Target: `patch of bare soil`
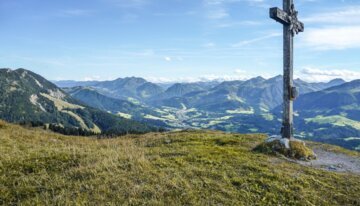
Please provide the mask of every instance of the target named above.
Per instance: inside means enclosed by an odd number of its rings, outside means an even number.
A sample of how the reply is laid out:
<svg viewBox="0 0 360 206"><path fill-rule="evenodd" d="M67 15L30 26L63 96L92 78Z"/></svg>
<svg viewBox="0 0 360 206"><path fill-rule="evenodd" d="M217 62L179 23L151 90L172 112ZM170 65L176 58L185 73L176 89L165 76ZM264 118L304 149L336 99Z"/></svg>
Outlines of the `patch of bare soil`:
<svg viewBox="0 0 360 206"><path fill-rule="evenodd" d="M317 156L317 158L318 159L307 162L303 161L296 161L300 164L317 168L319 168L330 171L339 172L348 172L358 174L360 174L360 159L359 157L355 157L340 153L331 152L320 148L317 148L313 150Z"/></svg>

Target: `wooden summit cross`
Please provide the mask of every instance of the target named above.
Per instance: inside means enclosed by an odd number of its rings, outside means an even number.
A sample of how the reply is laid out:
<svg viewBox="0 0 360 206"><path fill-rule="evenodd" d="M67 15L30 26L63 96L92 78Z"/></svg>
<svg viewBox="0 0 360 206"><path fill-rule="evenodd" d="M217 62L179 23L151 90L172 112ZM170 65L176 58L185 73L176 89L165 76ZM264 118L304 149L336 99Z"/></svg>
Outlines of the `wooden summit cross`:
<svg viewBox="0 0 360 206"><path fill-rule="evenodd" d="M283 138L292 139L293 137L293 100L298 96L298 92L296 87L294 87L293 80L293 40L294 36L300 32L304 32L304 24L298 20L297 16L298 14L294 7L293 0L283 0L283 10L276 7L270 9L270 18L271 18L283 24L283 52L284 64L283 73L284 71L283 80L283 99L284 103L283 108L283 120L282 124L281 133Z"/></svg>

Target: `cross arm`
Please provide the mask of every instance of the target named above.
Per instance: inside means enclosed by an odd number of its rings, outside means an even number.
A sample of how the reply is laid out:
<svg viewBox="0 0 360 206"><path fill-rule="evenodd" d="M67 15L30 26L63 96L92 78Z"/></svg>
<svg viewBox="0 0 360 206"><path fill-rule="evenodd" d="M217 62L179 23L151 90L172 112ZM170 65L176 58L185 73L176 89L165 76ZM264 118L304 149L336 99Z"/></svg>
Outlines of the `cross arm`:
<svg viewBox="0 0 360 206"><path fill-rule="evenodd" d="M292 23L290 22L289 22L288 18L288 14L284 11L276 7L272 8L270 8L270 18L271 18L285 25L288 24Z"/></svg>

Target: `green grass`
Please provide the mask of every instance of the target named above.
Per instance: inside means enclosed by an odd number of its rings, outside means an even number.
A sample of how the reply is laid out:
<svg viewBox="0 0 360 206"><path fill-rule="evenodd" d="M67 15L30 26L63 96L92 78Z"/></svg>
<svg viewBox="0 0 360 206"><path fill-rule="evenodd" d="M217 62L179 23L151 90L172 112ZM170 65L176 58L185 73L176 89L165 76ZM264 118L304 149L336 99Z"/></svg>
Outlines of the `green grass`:
<svg viewBox="0 0 360 206"><path fill-rule="evenodd" d="M334 173L306 167L277 158L252 151L254 147L264 140L265 136L257 135L226 134L221 132L204 131L159 133L100 140L93 138L69 137L51 133L37 129L25 129L21 127L0 122L0 205L138 205L360 205L360 179L358 175Z"/></svg>

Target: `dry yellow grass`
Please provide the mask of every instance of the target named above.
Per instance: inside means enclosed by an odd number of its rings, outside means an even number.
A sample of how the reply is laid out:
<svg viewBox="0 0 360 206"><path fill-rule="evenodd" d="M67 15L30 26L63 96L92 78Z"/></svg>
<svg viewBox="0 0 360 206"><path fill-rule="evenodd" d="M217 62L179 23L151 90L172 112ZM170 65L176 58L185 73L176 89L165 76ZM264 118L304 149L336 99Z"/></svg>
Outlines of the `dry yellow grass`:
<svg viewBox="0 0 360 206"><path fill-rule="evenodd" d="M55 107L60 111L62 111L64 109L84 109L84 107L79 105L69 103L65 101L64 101L61 99L50 96L49 94L41 93L41 95L45 97L53 102L54 102Z"/></svg>
<svg viewBox="0 0 360 206"><path fill-rule="evenodd" d="M193 205L360 205L360 179L358 175L334 173L306 167L252 151L265 137L260 135L225 134L221 132L200 131L188 132L159 133L100 140L93 138L63 136L38 129L25 129L18 126L0 122L0 205Z"/></svg>

